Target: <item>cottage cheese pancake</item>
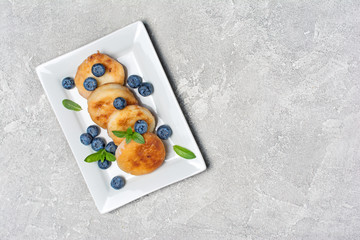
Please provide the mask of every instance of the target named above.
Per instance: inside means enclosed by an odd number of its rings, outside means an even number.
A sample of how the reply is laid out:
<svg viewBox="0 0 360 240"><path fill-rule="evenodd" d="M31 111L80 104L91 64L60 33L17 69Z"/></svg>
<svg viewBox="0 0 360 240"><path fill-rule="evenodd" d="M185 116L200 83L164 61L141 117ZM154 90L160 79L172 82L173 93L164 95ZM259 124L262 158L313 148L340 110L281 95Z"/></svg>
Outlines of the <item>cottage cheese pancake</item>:
<svg viewBox="0 0 360 240"><path fill-rule="evenodd" d="M132 140L128 145L125 140L119 145L115 154L119 168L128 173L135 175L140 175L147 174L152 172L162 165L165 158L165 148L161 140L155 134L151 133L144 133L143 136L145 140L145 144L140 144Z"/></svg>
<svg viewBox="0 0 360 240"><path fill-rule="evenodd" d="M113 104L115 98L121 97L125 99L127 104L128 105L138 104L137 100L131 91L126 87L119 84L113 83L108 83L110 84L105 84L95 89L88 99L88 111L92 120L102 128L106 129L110 115L116 110Z"/></svg>
<svg viewBox="0 0 360 240"><path fill-rule="evenodd" d="M147 132L153 132L155 127L155 119L149 110L143 107L136 105L131 105L126 107L122 110L115 110L109 118L108 123L108 134L113 140L116 145L120 144L124 138L120 138L115 136L111 131L126 131L130 126L134 132L135 123L139 120L144 120L148 125Z"/></svg>
<svg viewBox="0 0 360 240"><path fill-rule="evenodd" d="M123 85L125 81L125 74L123 66L119 62L104 54L98 53L93 54L86 59L78 68L74 81L80 95L84 97L84 98L88 98L92 92L85 89L84 85L84 81L89 77L94 78L97 82L98 87L104 84L109 83L117 83ZM93 74L92 70L93 66L98 63L102 64L105 68L105 73L98 77Z"/></svg>

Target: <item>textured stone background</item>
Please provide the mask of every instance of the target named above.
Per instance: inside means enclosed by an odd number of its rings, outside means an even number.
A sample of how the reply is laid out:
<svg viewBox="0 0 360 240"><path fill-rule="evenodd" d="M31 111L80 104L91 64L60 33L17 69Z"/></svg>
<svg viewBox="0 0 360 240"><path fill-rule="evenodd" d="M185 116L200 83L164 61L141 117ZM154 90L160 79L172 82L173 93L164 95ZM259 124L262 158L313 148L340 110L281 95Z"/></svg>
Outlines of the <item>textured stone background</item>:
<svg viewBox="0 0 360 240"><path fill-rule="evenodd" d="M107 2L103 1L0 1L0 195L0 239L260 239L360 239L360 93L360 5L359 1L308 1L304 3L296 0L270 1L144 1L140 0ZM75 49L137 20L143 20L147 26L175 92L206 158L209 167L206 172L151 194L108 214L100 215L96 209L66 141L34 70L37 65Z"/></svg>

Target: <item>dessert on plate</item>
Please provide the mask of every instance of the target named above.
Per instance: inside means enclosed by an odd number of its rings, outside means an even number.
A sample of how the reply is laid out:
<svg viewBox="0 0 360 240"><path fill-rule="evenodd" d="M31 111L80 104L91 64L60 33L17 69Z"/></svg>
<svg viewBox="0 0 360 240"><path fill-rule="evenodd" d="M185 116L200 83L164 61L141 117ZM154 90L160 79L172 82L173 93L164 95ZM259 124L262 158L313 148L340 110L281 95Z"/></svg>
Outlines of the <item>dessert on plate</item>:
<svg viewBox="0 0 360 240"><path fill-rule="evenodd" d="M88 111L92 120L102 128L107 129L108 134L113 140L113 146L118 145L115 155L119 168L128 173L135 175L141 175L153 172L162 165L165 159L165 148L161 139L154 132L156 123L153 114L146 108L138 105L138 101L130 89L123 85L125 81L125 75L123 66L119 62L104 54L98 52L88 57L78 68L75 79L75 84L81 96L87 99L88 107ZM136 75L131 75L128 80L128 85L133 89L137 88L140 95L145 97L150 95L154 92L153 84L146 82L142 82L142 78ZM84 133L81 138L81 142L86 145L91 145L92 149L102 155L106 144L104 140L89 133ZM107 169L110 165L106 159L102 159L98 164L101 169ZM114 132L122 132L122 136L116 136ZM137 141L131 138L135 134L137 137ZM106 148L105 151L109 152Z"/></svg>
<svg viewBox="0 0 360 240"><path fill-rule="evenodd" d="M92 120L102 128L106 129L107 127L108 120L110 116L116 109L113 104L115 99L120 97L124 99L127 105L137 105L138 102L134 95L130 90L130 89L126 87L116 83L108 83L98 87L92 92L88 98L88 111Z"/></svg>
<svg viewBox="0 0 360 240"><path fill-rule="evenodd" d="M149 110L143 107L136 105L131 105L126 107L122 110L115 110L110 116L108 122L107 128L108 134L113 140L115 144L119 145L125 138L120 138L114 135L112 131L126 131L130 126L134 132L136 122L142 120L146 122L147 126L147 132L153 132L155 128L155 119Z"/></svg>
<svg viewBox="0 0 360 240"><path fill-rule="evenodd" d="M84 97L84 98L88 98L94 89L97 87L107 83L118 83L124 86L125 78L125 72L123 66L119 62L105 54L99 52L89 56L78 68L74 81L80 95ZM96 84L96 87L93 86Z"/></svg>
<svg viewBox="0 0 360 240"><path fill-rule="evenodd" d="M118 147L115 154L117 163L120 169L133 175L142 175L147 174L152 172L162 165L166 154L164 145L160 139L156 134L148 132L148 133L143 134L145 140L145 144L140 144L132 140L129 144L125 142L127 141L122 141Z"/></svg>

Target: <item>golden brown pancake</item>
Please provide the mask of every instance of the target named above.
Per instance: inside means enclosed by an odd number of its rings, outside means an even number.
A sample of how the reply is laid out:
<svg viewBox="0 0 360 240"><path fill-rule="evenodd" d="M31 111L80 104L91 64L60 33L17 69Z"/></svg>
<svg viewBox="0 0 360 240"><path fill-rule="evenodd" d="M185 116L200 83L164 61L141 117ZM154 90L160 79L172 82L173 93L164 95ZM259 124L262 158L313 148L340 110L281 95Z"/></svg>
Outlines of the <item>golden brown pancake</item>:
<svg viewBox="0 0 360 240"><path fill-rule="evenodd" d="M101 86L94 90L92 94L88 97L88 111L93 121L101 127L103 128L107 128L107 124L110 116L116 109L113 105L114 98L121 97L125 99L128 105L138 104L138 102L131 91L126 87L119 84L113 83L109 83Z"/></svg>
<svg viewBox="0 0 360 240"><path fill-rule="evenodd" d="M84 88L83 84L86 78L91 77L97 79L98 87L104 84L109 83L118 83L123 85L125 81L125 74L123 66L119 62L104 54L98 53L93 54L86 59L78 68L74 81L77 88L78 88L79 94L85 98L88 98L92 91L88 91ZM105 74L100 77L96 77L93 75L91 70L93 65L97 63L102 63L105 67Z"/></svg>
<svg viewBox="0 0 360 240"><path fill-rule="evenodd" d="M130 105L121 110L115 110L110 116L108 120L107 131L108 129L108 134L113 140L116 145L120 144L124 138L120 138L115 136L111 131L126 131L130 126L134 132L134 126L137 120L144 120L148 125L148 132L153 132L155 127L155 119L149 110L143 107L136 105Z"/></svg>
<svg viewBox="0 0 360 240"><path fill-rule="evenodd" d="M140 175L147 174L155 170L162 165L165 158L165 148L161 140L153 133L144 133L143 136L145 140L145 144L140 144L132 140L128 145L125 140L119 145L117 149L115 154L118 166L124 171L133 175Z"/></svg>

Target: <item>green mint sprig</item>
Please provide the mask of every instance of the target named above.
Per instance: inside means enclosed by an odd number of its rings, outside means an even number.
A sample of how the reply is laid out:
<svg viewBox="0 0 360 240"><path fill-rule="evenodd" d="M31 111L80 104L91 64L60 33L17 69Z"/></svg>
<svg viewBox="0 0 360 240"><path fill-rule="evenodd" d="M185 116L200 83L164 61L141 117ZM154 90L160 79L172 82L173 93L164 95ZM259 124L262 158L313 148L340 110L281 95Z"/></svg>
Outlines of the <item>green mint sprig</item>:
<svg viewBox="0 0 360 240"><path fill-rule="evenodd" d="M126 139L126 143L128 144L133 140L138 143L140 144L144 144L145 142L145 141L142 135L134 131L133 132L130 126L126 131L112 131L114 135L120 138L124 138Z"/></svg>
<svg viewBox="0 0 360 240"><path fill-rule="evenodd" d="M104 160L113 161L117 160L116 159L115 156L111 153L108 152L104 149L102 149L97 152L89 155L89 156L86 157L84 161L89 163L94 162L101 160L101 162L104 162Z"/></svg>
<svg viewBox="0 0 360 240"><path fill-rule="evenodd" d="M64 99L62 102L63 106L68 109L71 110L76 111L78 111L82 110L81 106L74 102L68 99Z"/></svg>
<svg viewBox="0 0 360 240"><path fill-rule="evenodd" d="M177 154L181 157L185 158L186 159L192 159L196 158L196 155L191 151L185 148L178 145L174 145L173 148L176 153Z"/></svg>

